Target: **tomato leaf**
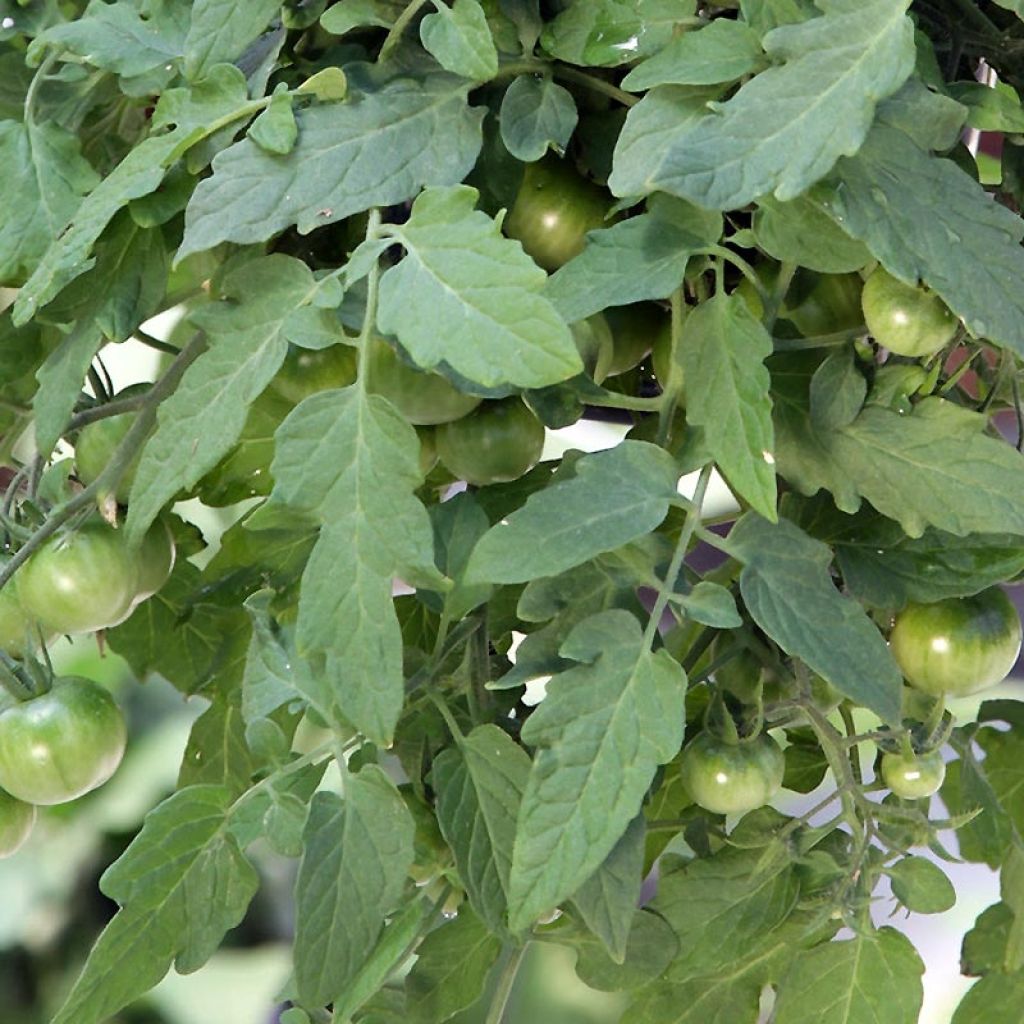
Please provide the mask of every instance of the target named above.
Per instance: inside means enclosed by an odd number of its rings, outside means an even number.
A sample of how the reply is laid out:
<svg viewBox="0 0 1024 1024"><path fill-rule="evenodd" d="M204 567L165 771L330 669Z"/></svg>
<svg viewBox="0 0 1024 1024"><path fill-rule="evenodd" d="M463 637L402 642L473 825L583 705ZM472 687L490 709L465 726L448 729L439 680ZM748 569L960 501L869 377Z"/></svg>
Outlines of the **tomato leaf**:
<svg viewBox="0 0 1024 1024"><path fill-rule="evenodd" d="M732 98L695 123L688 120L669 130L660 147L618 149L610 187L616 195L627 196L659 189L714 209L735 209L768 192L783 202L796 197L830 171L838 158L857 151L870 129L877 102L896 91L914 70L913 24L904 12L909 3L886 0L822 0L824 15L802 24L779 27L765 36L762 43L770 59L781 62L750 79Z"/></svg>
<svg viewBox="0 0 1024 1024"><path fill-rule="evenodd" d="M575 102L570 92L547 78L539 79L533 76L521 75L510 84L503 97L499 115L501 138L509 152L519 160L529 162L541 159L550 146L560 152L564 151L578 122L578 115Z"/></svg>
<svg viewBox="0 0 1024 1024"><path fill-rule="evenodd" d="M432 369L442 362L464 377L488 388L507 383L521 387L540 387L570 378L583 367L568 327L541 291L547 276L515 243L501 236L497 223L474 207L478 193L467 185L446 189L427 189L416 199L409 222L388 229L407 251L404 258L381 276L378 324L382 332L395 334L415 362L424 369ZM423 318L422 309L431 309L431 317Z"/></svg>
<svg viewBox="0 0 1024 1024"><path fill-rule="evenodd" d="M646 534L663 520L677 494L678 473L670 457L662 450L645 442L627 441L612 449L584 456L577 462L575 477L556 483L530 497L525 506L491 528L477 544L466 571L467 579L493 582L516 583L562 572Z"/></svg>
<svg viewBox="0 0 1024 1024"><path fill-rule="evenodd" d="M767 196L758 200L758 209L753 218L753 229L758 245L777 260L793 262L821 273L836 274L858 270L870 260L870 254L862 242L851 238L815 202L804 196L783 203Z"/></svg>
<svg viewBox="0 0 1024 1024"><path fill-rule="evenodd" d="M776 519L776 486L773 451L775 446L769 392L769 375L762 361L772 352L771 338L741 297L719 294L694 309L684 322L679 349L687 391L687 419L692 425L703 427L706 443L731 486L767 519Z"/></svg>
<svg viewBox="0 0 1024 1024"><path fill-rule="evenodd" d="M406 6L404 0L346 0L342 3L337 3L328 8L321 17L320 24L325 31L334 35L341 36L358 27L371 26L390 28Z"/></svg>
<svg viewBox="0 0 1024 1024"><path fill-rule="evenodd" d="M672 927L658 914L645 909L634 910L623 961L619 964L610 958L604 944L594 935L581 929L568 935L563 932L555 933L559 941L571 945L577 952L576 973L585 984L601 991L622 991L639 987L658 978L678 952L678 940Z"/></svg>
<svg viewBox="0 0 1024 1024"><path fill-rule="evenodd" d="M547 697L526 722L522 735L525 743L538 747L520 809L511 870L509 904L510 928L518 932L577 890L607 857L637 813L657 766L673 757L681 745L686 679L679 665L664 651L653 653L645 646L638 622L628 612L613 610L589 618L576 627L562 646L563 657L585 662L554 677L548 685Z"/></svg>
<svg viewBox="0 0 1024 1024"><path fill-rule="evenodd" d="M173 962L181 973L197 970L219 946L225 932L239 924L258 887L258 876L227 827L232 796L221 787L204 785L187 788L172 795L147 816L142 830L118 861L101 878L101 889L122 907L102 933L64 1004L53 1018L54 1024L100 1024L154 985L166 974Z"/></svg>
<svg viewBox="0 0 1024 1024"><path fill-rule="evenodd" d="M931 861L919 856L906 856L887 869L891 882L894 896L909 910L916 913L941 913L952 908L956 902L956 893L950 880L938 866Z"/></svg>
<svg viewBox="0 0 1024 1024"><path fill-rule="evenodd" d="M366 766L357 774L346 777L343 799L331 792L320 792L314 797L303 841L305 848L296 883L295 979L301 1004L318 1008L339 998L370 958L388 913L394 909L413 858L413 822L405 805L390 779L377 766Z"/></svg>
<svg viewBox="0 0 1024 1024"><path fill-rule="evenodd" d="M214 162L214 174L198 185L186 210L186 229L177 260L227 241L246 243L261 241L294 224L302 234L374 206L388 206L414 197L424 185L449 185L460 181L472 166L480 149L482 111L466 105L468 82L440 73L419 81L401 76L368 91L357 90L352 78L345 102L313 106L297 115L299 134L296 145L285 158L266 152L246 138L220 153Z"/></svg>
<svg viewBox="0 0 1024 1024"><path fill-rule="evenodd" d="M194 80L200 79L217 64L234 62L280 10L280 0L248 0L243 5L229 0L198 0L192 5L190 26L184 44L184 64L186 76Z"/></svg>
<svg viewBox="0 0 1024 1024"><path fill-rule="evenodd" d="M1024 973L1009 974L990 974L983 978L968 991L954 1013L951 1024L1014 1024L1019 1013L1017 1008L1024 1004Z"/></svg>
<svg viewBox="0 0 1024 1024"><path fill-rule="evenodd" d="M453 0L450 7L443 3L436 4L436 10L423 18L420 24L420 37L424 47L447 71L475 81L484 81L493 77L498 71L498 56L487 20L478 0Z"/></svg>
<svg viewBox="0 0 1024 1024"><path fill-rule="evenodd" d="M787 519L774 524L750 513L738 522L729 535L730 550L745 566L740 577L741 594L752 617L784 650L800 659L853 700L877 712L885 721L899 721L902 677L880 632L859 604L837 590L827 570L833 554L826 546L812 539Z"/></svg>

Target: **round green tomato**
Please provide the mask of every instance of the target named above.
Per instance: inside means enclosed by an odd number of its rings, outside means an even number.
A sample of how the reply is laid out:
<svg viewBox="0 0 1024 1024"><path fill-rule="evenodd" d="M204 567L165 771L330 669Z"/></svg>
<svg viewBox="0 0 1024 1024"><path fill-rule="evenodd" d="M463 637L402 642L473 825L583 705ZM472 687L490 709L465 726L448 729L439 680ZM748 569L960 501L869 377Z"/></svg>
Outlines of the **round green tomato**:
<svg viewBox="0 0 1024 1024"><path fill-rule="evenodd" d="M521 243L525 251L544 269L554 271L580 253L584 246L586 232L606 226L605 219L612 203L606 191L579 175L570 163L552 155L525 167L522 183L504 224L505 234Z"/></svg>
<svg viewBox="0 0 1024 1024"><path fill-rule="evenodd" d="M698 735L683 751L680 761L680 773L685 785L696 803L705 809L720 814L747 812L765 805L781 788L784 772L784 758L781 748L769 735L763 734L750 741L730 745L706 732Z"/></svg>
<svg viewBox="0 0 1024 1024"><path fill-rule="evenodd" d="M137 589L134 602L137 605L159 591L169 578L175 562L176 550L172 534L167 524L159 518L150 527L143 539L137 554Z"/></svg>
<svg viewBox="0 0 1024 1024"><path fill-rule="evenodd" d="M885 785L897 796L906 799L918 799L930 796L939 790L945 778L946 768L939 750L934 750L927 753L910 756L903 754L887 753L882 756L880 772Z"/></svg>
<svg viewBox="0 0 1024 1024"><path fill-rule="evenodd" d="M12 796L0 789L0 858L11 856L23 845L30 835L36 820L36 807Z"/></svg>
<svg viewBox="0 0 1024 1024"><path fill-rule="evenodd" d="M39 626L24 610L18 594L18 578L20 574L16 574L0 591L0 650L15 658L21 658L27 650L39 646ZM49 642L53 637L52 633L43 637L44 642Z"/></svg>
<svg viewBox="0 0 1024 1024"><path fill-rule="evenodd" d="M542 423L517 396L499 401L486 403L465 418L440 426L437 431L437 449L440 460L456 478L481 486L518 479L538 462L543 448L545 431Z"/></svg>
<svg viewBox="0 0 1024 1024"><path fill-rule="evenodd" d="M951 341L957 332L958 322L955 316L936 295L927 289L906 284L890 274L880 266L874 270L865 283L862 296L863 316L869 331L879 344L898 355L916 357L931 355Z"/></svg>
<svg viewBox="0 0 1024 1024"><path fill-rule="evenodd" d="M837 274L819 274L801 269L795 276L786 297L784 315L805 338L830 334L859 327L863 322L861 299L863 282L857 273Z"/></svg>
<svg viewBox="0 0 1024 1024"><path fill-rule="evenodd" d="M430 427L419 427L415 428L420 444L420 455L419 462L421 473L425 477L432 471L437 464L438 460L435 429Z"/></svg>
<svg viewBox="0 0 1024 1024"><path fill-rule="evenodd" d="M320 391L347 387L355 381L358 361L357 349L339 342L324 349L313 350L291 345L281 368L271 382L270 389L288 401L296 405L307 397Z"/></svg>
<svg viewBox="0 0 1024 1024"><path fill-rule="evenodd" d="M394 348L382 339L373 339L368 359L367 389L387 399L413 425L434 425L461 419L481 403L480 397L463 393L441 374L414 369L401 360Z"/></svg>
<svg viewBox="0 0 1024 1024"><path fill-rule="evenodd" d="M93 483L107 466L115 452L135 422L138 412L128 412L95 421L82 428L75 441L75 461L78 478L87 486ZM142 451L129 464L116 486L114 495L118 503L126 505ZM115 401L136 396L148 390L149 384L137 384L123 390L114 397Z"/></svg>
<svg viewBox="0 0 1024 1024"><path fill-rule="evenodd" d="M92 521L73 532L51 539L29 557L18 573L18 595L26 613L41 623L44 628L60 634L86 633L112 626L122 621L131 610L138 583L136 558L124 543L121 534L104 522Z"/></svg>
<svg viewBox="0 0 1024 1024"><path fill-rule="evenodd" d="M932 695L947 694L956 697L972 694L997 684L1007 676L1019 655L1022 639L1021 621L1013 604L1001 588L993 587L970 597L948 599L930 604L911 604L898 614L889 640L892 652L907 681L916 688Z"/></svg>
<svg viewBox="0 0 1024 1024"><path fill-rule="evenodd" d="M105 783L118 767L124 752L127 735L124 719L110 693L89 679L70 677L57 680L49 693L7 708L0 715L0 786L14 797L32 804L54 805L75 799Z"/></svg>
<svg viewBox="0 0 1024 1024"><path fill-rule="evenodd" d="M584 365L584 371L596 384L601 384L611 372L610 368L614 358L614 343L611 329L604 314L599 313L572 325L571 329L574 340Z"/></svg>
<svg viewBox="0 0 1024 1024"><path fill-rule="evenodd" d="M608 375L613 376L627 371L638 365L649 352L654 352L655 374L660 382L664 383L664 377L658 373L659 361L663 363L663 372L668 368L664 358L670 355L671 337L671 316L667 310L653 302L643 302L608 309L605 314L611 327L614 339L614 355ZM659 355L659 347L664 350Z"/></svg>

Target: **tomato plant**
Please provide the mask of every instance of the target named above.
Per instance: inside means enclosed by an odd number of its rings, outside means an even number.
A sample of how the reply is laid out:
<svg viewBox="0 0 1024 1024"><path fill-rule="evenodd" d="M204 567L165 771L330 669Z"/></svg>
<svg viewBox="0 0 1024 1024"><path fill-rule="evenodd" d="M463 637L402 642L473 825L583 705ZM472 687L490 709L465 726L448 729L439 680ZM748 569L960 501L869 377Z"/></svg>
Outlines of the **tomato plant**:
<svg viewBox="0 0 1024 1024"><path fill-rule="evenodd" d="M68 677L56 681L48 692L0 711L0 786L13 797L31 804L50 805L71 801L100 786L111 777L121 761L126 743L126 729L123 716L108 691L87 679Z"/></svg>
<svg viewBox="0 0 1024 1024"><path fill-rule="evenodd" d="M886 753L881 757L880 772L883 781L895 795L905 799L921 799L932 795L940 789L945 778L946 770L940 751L933 750L923 754Z"/></svg>
<svg viewBox="0 0 1024 1024"><path fill-rule="evenodd" d="M784 765L782 750L770 736L763 734L752 740L732 743L720 739L708 732L702 732L685 747L680 762L680 774L686 787L696 803L705 809L718 814L743 813L764 806L780 789L783 781Z"/></svg>
<svg viewBox="0 0 1024 1024"><path fill-rule="evenodd" d="M892 275L882 266L873 271L865 283L862 296L864 319L870 332L880 344L896 354L911 357L929 356L942 348L952 340L956 333L958 324L957 318L944 304L938 296L924 288L906 284Z"/></svg>
<svg viewBox="0 0 1024 1024"><path fill-rule="evenodd" d="M970 597L949 599L928 604L911 604L898 615L890 637L893 653L907 681L916 688L935 695L965 696L988 688L1003 680L1013 667L1021 650L1022 630L1019 615L1005 592L998 588L990 588Z"/></svg>
<svg viewBox="0 0 1024 1024"><path fill-rule="evenodd" d="M518 397L485 404L464 418L443 424L437 429L436 444L439 460L458 478L479 486L512 481L522 476L538 462L543 446L545 434L543 425Z"/></svg>
<svg viewBox="0 0 1024 1024"><path fill-rule="evenodd" d="M26 803L0 790L0 858L9 857L18 851L28 838L34 827L37 813L34 805Z"/></svg>
<svg viewBox="0 0 1024 1024"><path fill-rule="evenodd" d="M259 1019L299 1024L560 1019L555 996L533 1005L528 974L548 956L591 988L586 1007L627 1024L791 1024L830 1016L903 1024L960 999L949 1024L1012 1017L1024 1003L1020 840L1024 718L1013 668L1022 637L1014 587L1024 580L1024 45L1024 5L1008 0L731 0L715 3L614 0L0 1L0 282L0 584L0 725L20 722L79 691L60 677L100 675L130 712L136 758L104 795L50 812L0 882L0 950L6 1024L90 1024L174 1014L159 978L199 969L229 940L233 965L270 977L262 952L290 950L289 982ZM37 748L54 756L54 798L93 784L109 769L125 736L109 701ZM943 910L995 870L1001 897L958 942L921 947L903 912ZM17 758L0 729L13 780L37 768L24 735ZM17 846L26 811L5 820L0 796L0 851ZM212 970L210 1001L252 1024ZM47 883L4 892L5 878L30 878L40 850ZM106 902L81 898L101 871Z"/></svg>

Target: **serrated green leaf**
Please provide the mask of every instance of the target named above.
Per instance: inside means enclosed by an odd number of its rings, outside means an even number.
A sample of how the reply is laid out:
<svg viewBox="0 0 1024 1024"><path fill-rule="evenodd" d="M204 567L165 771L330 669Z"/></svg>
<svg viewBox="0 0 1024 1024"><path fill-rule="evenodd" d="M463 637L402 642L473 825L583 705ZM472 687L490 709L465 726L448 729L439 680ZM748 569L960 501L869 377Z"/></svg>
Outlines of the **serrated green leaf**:
<svg viewBox="0 0 1024 1024"><path fill-rule="evenodd" d="M836 165L840 185L821 196L825 208L848 233L861 240L892 274L910 283L922 280L938 294L975 335L1024 354L1024 294L1011 283L1024 278L1024 251L1019 244L1024 233L1024 222L1000 203L993 203L986 191L952 162L929 155L902 132L880 123L872 130L859 154ZM945 199L938 207L930 202L929 196L942 195Z"/></svg>
<svg viewBox="0 0 1024 1024"><path fill-rule="evenodd" d="M222 301L201 307L190 317L209 337L209 348L186 371L176 391L159 408L156 430L144 448L133 482L126 531L127 538L141 538L157 514L181 488L190 488L226 455L242 433L250 405L267 386L280 367L288 350L286 327L289 314L313 301L319 287L308 267L297 259L279 253L245 263L224 279Z"/></svg>
<svg viewBox="0 0 1024 1024"><path fill-rule="evenodd" d="M420 23L420 36L424 47L447 71L478 82L486 81L496 75L498 68L497 52L485 14L477 0L453 0L450 7L441 0L437 0L434 12L425 16Z"/></svg>
<svg viewBox="0 0 1024 1024"><path fill-rule="evenodd" d="M424 79L396 78L372 92L356 93L351 89L345 103L314 106L298 115L299 138L285 159L263 152L255 143L244 139L221 152L214 160L212 177L201 181L187 207L185 235L177 259L227 241L246 243L262 241L294 224L302 234L375 206L387 206L413 198L424 185L449 185L460 181L473 166L481 145L482 110L467 106L468 82L439 73Z"/></svg>
<svg viewBox="0 0 1024 1024"><path fill-rule="evenodd" d="M745 566L740 577L741 592L748 611L761 628L781 646L858 703L874 711L887 722L899 721L902 677L881 634L860 605L837 590L827 570L833 555L825 545L813 540L785 518L774 525L751 513L743 517L730 532L730 549Z"/></svg>
<svg viewBox="0 0 1024 1024"><path fill-rule="evenodd" d="M348 90L347 78L340 67L330 66L317 72L301 83L295 91L301 94L307 94L315 96L320 102L336 102L344 99ZM338 10L337 6L330 10Z"/></svg>
<svg viewBox="0 0 1024 1024"><path fill-rule="evenodd" d="M967 992L953 1016L951 1024L1017 1024L1021 1007L1024 1003L1024 972L1011 975L991 974L982 979Z"/></svg>
<svg viewBox="0 0 1024 1024"><path fill-rule="evenodd" d="M318 1008L339 998L372 954L386 917L398 900L413 853L414 824L396 788L380 768L370 765L345 779L344 798L322 791L314 797L304 837L305 850L296 883L295 979L301 1003Z"/></svg>
<svg viewBox="0 0 1024 1024"><path fill-rule="evenodd" d="M241 72L231 65L219 65L205 79L188 89L175 89L164 92L153 115L152 128L154 133L175 123L173 131L153 135L137 145L81 202L70 221L52 242L31 276L19 293L14 309L15 324L24 323L55 296L65 285L90 269L92 248L116 213L132 200L148 195L158 188L167 170L191 144L205 136L210 125L245 106L247 102L246 82Z"/></svg>
<svg viewBox="0 0 1024 1024"><path fill-rule="evenodd" d="M184 45L185 73L191 79L199 79L217 63L232 63L264 29L281 8L281 0L248 0L244 3L238 3L233 0L198 0L192 4L191 23Z"/></svg>
<svg viewBox="0 0 1024 1024"><path fill-rule="evenodd" d="M687 423L703 428L706 442L718 465L732 487L767 519L776 519L776 486L769 374L762 361L772 352L772 339L741 297L719 293L693 310L684 321L680 350L684 377L687 382Z"/></svg>
<svg viewBox="0 0 1024 1024"><path fill-rule="evenodd" d="M517 815L530 769L530 758L507 734L493 724L476 727L460 744L441 753L432 767L432 783L437 796L437 818L442 834L454 852L459 873L473 907L493 931L500 933L506 928L509 878Z"/></svg>
<svg viewBox="0 0 1024 1024"><path fill-rule="evenodd" d="M928 85L916 77L908 80L900 90L879 105L877 119L905 133L923 149L949 150L957 143L965 122L967 110L965 106L941 92L933 90L946 86Z"/></svg>
<svg viewBox="0 0 1024 1024"><path fill-rule="evenodd" d="M1010 931L1014 924L1015 914L1005 903L996 903L983 911L977 918L973 927L964 936L961 953L961 973L966 976L982 976L993 972L1001 974L1004 970L1006 953Z"/></svg>
<svg viewBox="0 0 1024 1024"><path fill-rule="evenodd" d="M884 928L871 937L860 936L848 941L826 943L798 956L781 984L775 1013L778 1024L882 1024L904 1024L917 1018L923 999L921 978L924 966L910 941L894 929Z"/></svg>
<svg viewBox="0 0 1024 1024"><path fill-rule="evenodd" d="M4 120L0 125L0 160L9 176L7 186L0 194L0 280L7 282L21 280L43 255L70 219L84 195L96 186L100 179L81 152L78 137L52 122L22 124Z"/></svg>
<svg viewBox="0 0 1024 1024"><path fill-rule="evenodd" d="M799 23L819 14L811 0L740 0L740 6L744 20L762 36L780 25Z"/></svg>
<svg viewBox="0 0 1024 1024"><path fill-rule="evenodd" d="M763 44L769 58L781 62L749 80L733 97L697 123L684 122L669 132L663 146L646 150L617 148L614 169L608 185L615 195L626 196L662 190L714 209L735 209L769 192L782 201L793 199L829 172L839 157L856 152L868 133L878 101L895 92L914 70L913 22L904 14L910 0L820 0L824 15L801 24L779 27L764 37Z"/></svg>
<svg viewBox="0 0 1024 1024"><path fill-rule="evenodd" d="M906 856L887 868L894 896L909 910L916 913L941 913L953 907L956 902L956 892L947 876L934 862L918 856Z"/></svg>
<svg viewBox="0 0 1024 1024"><path fill-rule="evenodd" d="M419 465L419 442L412 427L383 399L354 388L317 393L300 404L279 428L272 472L275 483L270 507L301 513L323 522L319 537L303 573L296 643L302 657L323 657L325 676L334 698L331 718L338 723L350 722L375 742L388 745L403 704L402 640L391 596L393 576L419 573L437 580L429 518L413 493L423 480Z"/></svg>
<svg viewBox="0 0 1024 1024"><path fill-rule="evenodd" d="M525 506L494 526L479 542L466 569L467 579L503 583L515 583L563 572L606 551L610 551L648 533L663 520L677 494L678 472L670 456L663 450L645 442L626 441L612 449L584 456L576 464L576 476L556 483L530 497Z"/></svg>
<svg viewBox="0 0 1024 1024"><path fill-rule="evenodd" d="M967 124L976 130L1018 133L1024 132L1024 110L1019 97L1006 84L994 88L979 82L955 82L950 84L950 93L955 100L968 109Z"/></svg>
<svg viewBox="0 0 1024 1024"><path fill-rule="evenodd" d="M464 617L470 611L489 599L491 592L490 585L468 584L464 582L465 571L470 556L477 543L490 527L490 521L471 493L464 492L431 508L437 564L446 577L453 581L453 587L445 594L445 610L450 619L457 620Z"/></svg>
<svg viewBox="0 0 1024 1024"><path fill-rule="evenodd" d="M218 947L225 932L239 924L258 886L258 877L227 828L231 795L217 786L195 786L175 793L147 815L141 832L101 880L101 889L122 907L98 940L70 994L53 1019L53 1024L100 1024L157 983L174 963L181 974L198 969Z"/></svg>
<svg viewBox="0 0 1024 1024"><path fill-rule="evenodd" d="M725 587L710 581L700 581L688 592L677 599L689 619L716 628L725 629L738 627L742 622L733 596Z"/></svg>
<svg viewBox="0 0 1024 1024"><path fill-rule="evenodd" d="M216 689L204 693L213 702L192 725L178 778L178 788L204 784L217 785L236 798L250 786L257 763L247 745L245 735L245 723L241 709L241 690L237 672L218 676Z"/></svg>
<svg viewBox="0 0 1024 1024"><path fill-rule="evenodd" d="M681 285L687 263L694 253L705 246L704 241L668 218L645 212L610 227L590 232L582 252L554 273L548 282L546 294L567 322L577 322L605 308L650 299L665 299Z"/></svg>
<svg viewBox="0 0 1024 1024"><path fill-rule="evenodd" d="M548 685L547 696L523 726L523 741L538 747L520 809L510 879L510 927L517 932L574 892L605 860L638 810L656 769L676 754L681 744L686 680L681 668L664 650L653 653L645 646L638 621L627 612L612 610L589 618L576 627L562 646L561 656L586 663L555 676Z"/></svg>
<svg viewBox="0 0 1024 1024"><path fill-rule="evenodd" d="M540 160L551 146L558 152L564 151L579 120L575 100L570 92L550 79L521 74L510 84L503 97L499 117L501 137L506 148L518 161L529 162Z"/></svg>
<svg viewBox="0 0 1024 1024"><path fill-rule="evenodd" d="M673 929L661 916L649 910L635 910L623 962L618 964L610 958L603 943L590 933L573 934L570 939L558 932L556 938L571 945L577 952L576 973L585 984L601 991L623 991L639 987L661 975L678 951L678 940Z"/></svg>
<svg viewBox="0 0 1024 1024"><path fill-rule="evenodd" d="M283 156L288 154L294 146L297 136L297 128L291 98L284 91L274 94L269 106L259 115L249 128L247 135L267 152Z"/></svg>
<svg viewBox="0 0 1024 1024"><path fill-rule="evenodd" d="M406 6L405 0L341 0L334 4L321 16L320 23L324 30L332 34L341 36L358 27L371 26L390 28Z"/></svg>
<svg viewBox="0 0 1024 1024"><path fill-rule="evenodd" d="M759 35L743 22L729 19L716 19L699 31L690 31L674 39L663 49L631 70L621 83L623 88L635 91L641 91L665 84L688 85L710 85L735 81L759 69L765 60Z"/></svg>
<svg viewBox="0 0 1024 1024"><path fill-rule="evenodd" d="M612 960L619 965L624 962L640 895L645 842L645 818L641 815L632 821L600 867L583 884L572 897L573 904L582 917L589 930L600 939Z"/></svg>
<svg viewBox="0 0 1024 1024"><path fill-rule="evenodd" d="M835 430L848 426L854 421L861 410L867 396L867 383L850 347L843 347L827 356L813 373L809 392L811 421L814 426L824 431Z"/></svg>
<svg viewBox="0 0 1024 1024"><path fill-rule="evenodd" d="M817 204L803 196L782 204L771 197L763 197L759 201L752 225L758 245L776 260L793 262L821 273L836 274L854 271L864 266L872 258L863 243L848 236Z"/></svg>
<svg viewBox="0 0 1024 1024"><path fill-rule="evenodd" d="M484 991L488 976L502 949L501 940L492 934L470 908L461 909L454 922L445 924L431 932L417 949L417 960L405 981L406 1003L410 1021L420 1024L440 1024L477 1001Z"/></svg>

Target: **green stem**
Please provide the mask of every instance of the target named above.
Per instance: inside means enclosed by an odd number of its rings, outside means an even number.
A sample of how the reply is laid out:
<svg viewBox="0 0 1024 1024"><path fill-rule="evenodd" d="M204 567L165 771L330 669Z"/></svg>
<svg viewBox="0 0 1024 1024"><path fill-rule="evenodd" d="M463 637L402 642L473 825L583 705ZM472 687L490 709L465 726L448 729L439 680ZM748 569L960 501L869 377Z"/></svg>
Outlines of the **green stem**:
<svg viewBox="0 0 1024 1024"><path fill-rule="evenodd" d="M711 475L712 465L709 463L702 468L690 507L665 578L660 588L645 631L643 640L645 648L651 646L658 631L659 624L669 600L669 594L673 591L692 537L700 518L703 501Z"/></svg>
<svg viewBox="0 0 1024 1024"><path fill-rule="evenodd" d="M513 77L522 74L544 75L571 82L607 96L628 107L636 105L641 97L629 93L599 77L569 66L536 59L526 59L502 64L495 80Z"/></svg>
<svg viewBox="0 0 1024 1024"><path fill-rule="evenodd" d="M433 686L427 686L425 692L440 713L457 744L461 745L465 737L446 702Z"/></svg>
<svg viewBox="0 0 1024 1024"><path fill-rule="evenodd" d="M7 583L28 557L75 514L87 508L103 495L110 494L127 471L152 428L159 404L174 391L185 371L206 348L205 336L198 334L184 349L164 375L146 395L146 400L135 422L115 451L108 464L95 481L68 501L54 508L46 520L0 571L0 590Z"/></svg>
<svg viewBox="0 0 1024 1024"><path fill-rule="evenodd" d="M377 59L379 63L384 61L388 54L398 45L405 30L422 7L426 6L427 0L413 0L406 7L393 25L383 43Z"/></svg>
<svg viewBox="0 0 1024 1024"><path fill-rule="evenodd" d="M502 1024L522 959L526 949L525 945L508 951L506 961L504 965L495 990L486 1019L485 1024Z"/></svg>
<svg viewBox="0 0 1024 1024"><path fill-rule="evenodd" d="M147 346L161 352L177 356L180 352L179 348L165 341L158 339L137 327L133 334L133 336Z"/></svg>
<svg viewBox="0 0 1024 1024"><path fill-rule="evenodd" d="M597 397L587 394L582 399L585 405L604 408L614 408L633 411L656 412L662 408L663 402L661 397L648 398L636 396L622 395L612 392L606 392L605 394Z"/></svg>
<svg viewBox="0 0 1024 1024"><path fill-rule="evenodd" d="M51 52L43 61L34 75L26 94L23 109L24 120L26 124L34 124L33 109L38 89L58 58L56 52Z"/></svg>
<svg viewBox="0 0 1024 1024"><path fill-rule="evenodd" d="M0 408L8 410L20 416L29 416L33 413L31 408L22 404L0 396Z"/></svg>
<svg viewBox="0 0 1024 1024"><path fill-rule="evenodd" d="M658 443L663 445L669 436L673 419L681 397L683 388L682 368L677 358L681 345L681 338L686 311L682 288L672 293L671 300L671 335L669 373L663 393L660 397L658 439Z"/></svg>
<svg viewBox="0 0 1024 1024"><path fill-rule="evenodd" d="M778 316L779 310L787 294L794 275L797 269L797 264L790 262L782 262L779 266L779 272L773 288L764 307L764 313L762 321L766 329L770 333Z"/></svg>
<svg viewBox="0 0 1024 1024"><path fill-rule="evenodd" d="M149 397L149 392L137 395L101 404L81 411L71 418L66 429L67 434L79 429L89 424L106 418L136 411L146 404Z"/></svg>
<svg viewBox="0 0 1024 1024"><path fill-rule="evenodd" d="M370 343L376 321L380 273L380 262L378 258L373 264L367 276L367 295L363 322L359 337L358 378L360 385L365 391L370 357ZM370 211L366 233L366 240L376 238L381 221L381 212L375 208Z"/></svg>
<svg viewBox="0 0 1024 1024"><path fill-rule="evenodd" d="M859 327L827 334L807 337L793 338L785 338L773 337L773 346L775 352L792 351L839 346L843 345L864 335L865 331L864 327Z"/></svg>

